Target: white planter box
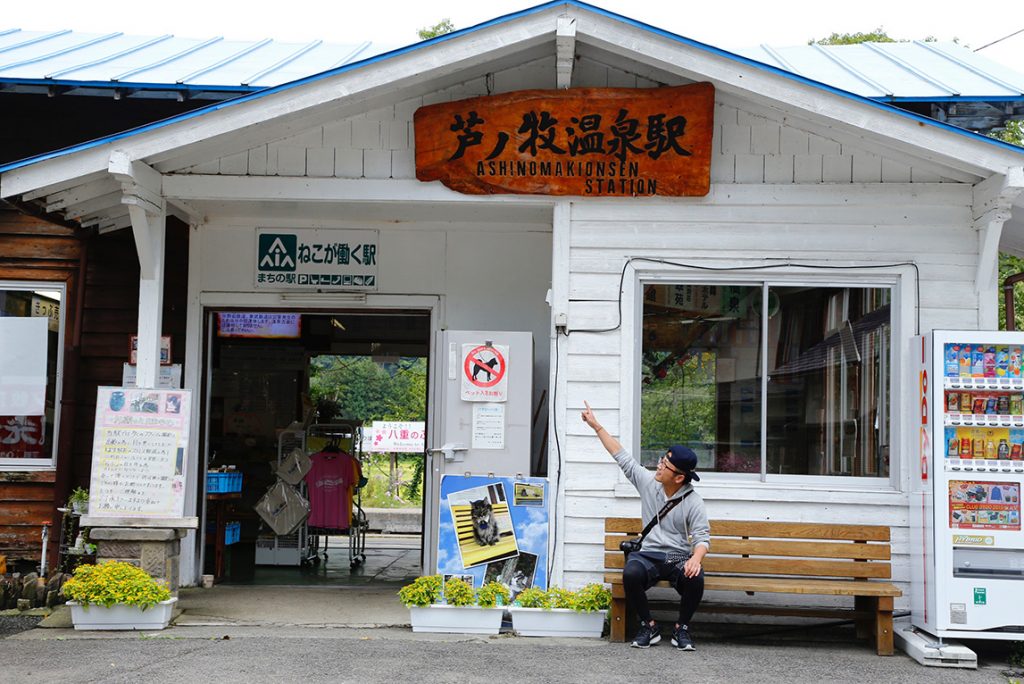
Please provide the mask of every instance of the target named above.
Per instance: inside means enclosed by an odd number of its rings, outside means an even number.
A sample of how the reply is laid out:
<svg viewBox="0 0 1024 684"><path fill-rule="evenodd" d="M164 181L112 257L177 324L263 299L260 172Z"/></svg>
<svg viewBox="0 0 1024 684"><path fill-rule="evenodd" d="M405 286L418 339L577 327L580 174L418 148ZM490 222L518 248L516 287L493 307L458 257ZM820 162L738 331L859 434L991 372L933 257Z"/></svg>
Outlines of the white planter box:
<svg viewBox="0 0 1024 684"><path fill-rule="evenodd" d="M71 607L73 624L76 630L161 630L167 626L171 618L173 607L178 597L174 597L145 610L138 607L119 604L109 607L97 605L82 606L70 600L67 605Z"/></svg>
<svg viewBox="0 0 1024 684"><path fill-rule="evenodd" d="M508 608L512 618L513 628L516 633L522 636L577 637L601 637L607 610L585 613L567 609L524 608L512 606Z"/></svg>
<svg viewBox="0 0 1024 684"><path fill-rule="evenodd" d="M500 607L484 608L473 606L454 606L436 604L423 607L412 606L409 609L413 632L488 634L499 634L504 609Z"/></svg>

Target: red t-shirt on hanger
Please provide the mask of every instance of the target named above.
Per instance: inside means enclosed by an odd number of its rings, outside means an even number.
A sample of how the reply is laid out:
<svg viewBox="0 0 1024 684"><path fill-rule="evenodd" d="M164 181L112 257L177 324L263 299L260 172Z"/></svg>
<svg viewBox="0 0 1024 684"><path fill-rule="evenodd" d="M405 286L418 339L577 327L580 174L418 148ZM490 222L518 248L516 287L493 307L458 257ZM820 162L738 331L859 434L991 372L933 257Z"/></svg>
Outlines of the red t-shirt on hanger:
<svg viewBox="0 0 1024 684"><path fill-rule="evenodd" d="M358 464L355 458L346 452L340 451L320 451L310 457L312 465L305 477L311 509L307 522L307 526L334 529L346 529L350 526L352 506L352 494L354 485L358 482Z"/></svg>

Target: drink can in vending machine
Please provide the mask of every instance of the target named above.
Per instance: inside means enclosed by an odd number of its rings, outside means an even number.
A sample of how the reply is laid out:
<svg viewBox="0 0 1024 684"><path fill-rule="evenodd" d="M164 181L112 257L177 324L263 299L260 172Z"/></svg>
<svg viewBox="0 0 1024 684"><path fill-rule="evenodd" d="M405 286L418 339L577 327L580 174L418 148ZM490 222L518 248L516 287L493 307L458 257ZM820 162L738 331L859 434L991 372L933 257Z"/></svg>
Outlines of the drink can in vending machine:
<svg viewBox="0 0 1024 684"><path fill-rule="evenodd" d="M955 392L947 392L946 397L946 411L949 413L955 413L959 411L960 403L959 393Z"/></svg>
<svg viewBox="0 0 1024 684"><path fill-rule="evenodd" d="M1015 393L1009 396L1009 411L1011 415L1020 415L1024 414L1024 395L1019 393Z"/></svg>
<svg viewBox="0 0 1024 684"><path fill-rule="evenodd" d="M960 413L965 414L970 414L972 411L972 403L973 395L969 392L964 391L960 393Z"/></svg>
<svg viewBox="0 0 1024 684"><path fill-rule="evenodd" d="M1021 377L1021 358L1022 350L1020 346L1011 346L1009 349L1008 372L1008 376L1017 378Z"/></svg>

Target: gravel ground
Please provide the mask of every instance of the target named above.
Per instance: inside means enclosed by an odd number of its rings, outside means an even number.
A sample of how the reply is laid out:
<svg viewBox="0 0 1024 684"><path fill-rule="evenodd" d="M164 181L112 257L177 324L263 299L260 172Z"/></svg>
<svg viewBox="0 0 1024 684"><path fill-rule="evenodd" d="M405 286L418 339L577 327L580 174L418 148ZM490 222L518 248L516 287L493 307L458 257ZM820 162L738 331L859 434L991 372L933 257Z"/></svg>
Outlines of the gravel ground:
<svg viewBox="0 0 1024 684"><path fill-rule="evenodd" d="M0 615L0 639L29 630L33 629L43 618L39 616L29 616L15 615L11 616L5 615Z"/></svg>

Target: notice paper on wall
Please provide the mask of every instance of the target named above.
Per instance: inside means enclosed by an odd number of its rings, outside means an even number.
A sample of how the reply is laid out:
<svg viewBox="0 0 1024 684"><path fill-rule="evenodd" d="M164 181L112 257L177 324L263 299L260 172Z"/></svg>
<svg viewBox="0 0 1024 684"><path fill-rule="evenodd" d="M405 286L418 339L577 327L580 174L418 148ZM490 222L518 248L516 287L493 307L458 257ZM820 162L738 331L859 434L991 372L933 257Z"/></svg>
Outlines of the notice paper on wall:
<svg viewBox="0 0 1024 684"><path fill-rule="evenodd" d="M0 321L0 363L0 416L39 416L44 415L47 377L48 319L43 317L30 318L12 317L2 317Z"/></svg>
<svg viewBox="0 0 1024 684"><path fill-rule="evenodd" d="M191 394L189 390L172 390L99 387L98 391L91 476L89 513L91 517L184 517L184 486L190 422Z"/></svg>
<svg viewBox="0 0 1024 684"><path fill-rule="evenodd" d="M500 450L505 448L505 404L474 404L472 414L472 449L489 449Z"/></svg>

